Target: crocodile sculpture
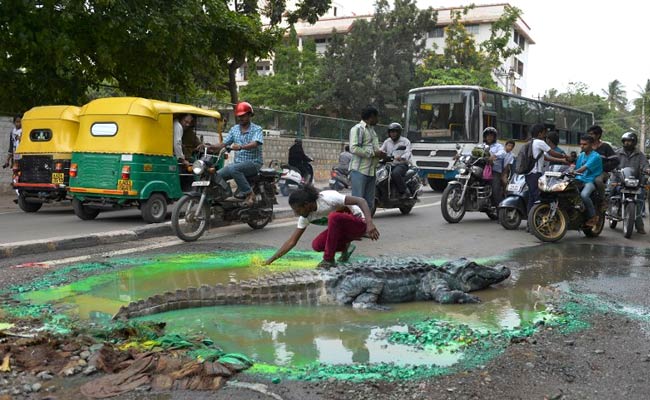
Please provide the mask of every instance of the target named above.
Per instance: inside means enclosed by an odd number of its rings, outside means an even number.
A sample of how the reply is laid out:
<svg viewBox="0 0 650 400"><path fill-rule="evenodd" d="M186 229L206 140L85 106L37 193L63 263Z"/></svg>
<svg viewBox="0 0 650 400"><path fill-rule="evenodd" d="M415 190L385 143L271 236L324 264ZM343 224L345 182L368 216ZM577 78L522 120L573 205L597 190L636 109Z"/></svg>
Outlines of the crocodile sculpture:
<svg viewBox="0 0 650 400"><path fill-rule="evenodd" d="M510 275L510 270L501 264L494 267L486 266L461 258L438 266L417 260L391 259L370 260L359 263L341 265L329 270L305 270L281 273L262 278L226 284L204 285L198 288L192 287L153 296L121 307L113 319L125 319L181 309L226 305L269 304L277 303L290 304L336 304L340 305L351 304L354 308L387 309L379 304L431 300L441 303L475 303L480 301L479 297L466 293L482 289L507 279Z"/></svg>

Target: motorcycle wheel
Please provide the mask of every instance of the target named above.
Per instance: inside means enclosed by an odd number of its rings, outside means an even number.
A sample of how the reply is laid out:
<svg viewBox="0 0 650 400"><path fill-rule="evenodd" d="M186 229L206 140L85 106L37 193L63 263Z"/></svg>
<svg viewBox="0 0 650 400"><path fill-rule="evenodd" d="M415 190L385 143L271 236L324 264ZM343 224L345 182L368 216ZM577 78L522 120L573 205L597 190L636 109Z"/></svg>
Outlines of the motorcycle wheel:
<svg viewBox="0 0 650 400"><path fill-rule="evenodd" d="M514 230L518 229L522 221L522 217L518 210L514 208L501 208L498 212L499 222L505 229L510 230Z"/></svg>
<svg viewBox="0 0 650 400"><path fill-rule="evenodd" d="M284 184L280 185L279 187L281 195L285 197L289 196L290 193L288 185Z"/></svg>
<svg viewBox="0 0 650 400"><path fill-rule="evenodd" d="M449 185L444 189L441 200L441 210L443 218L450 223L457 223L461 221L466 211L464 204L455 204L462 193L462 187L457 184Z"/></svg>
<svg viewBox="0 0 650 400"><path fill-rule="evenodd" d="M411 211L413 207L412 205L410 206L405 206L399 207L400 212L404 215L408 215Z"/></svg>
<svg viewBox="0 0 650 400"><path fill-rule="evenodd" d="M605 214L603 211L600 215L599 223L595 226L596 227L583 229L583 231L587 237L595 237L599 236L604 228L605 222Z"/></svg>
<svg viewBox="0 0 650 400"><path fill-rule="evenodd" d="M148 223L157 223L164 222L167 212L167 199L163 194L159 193L152 193L149 199L144 202L141 208L141 214L144 221Z"/></svg>
<svg viewBox="0 0 650 400"><path fill-rule="evenodd" d="M617 221L615 220L610 220L609 222L609 226L611 229L615 229L617 225Z"/></svg>
<svg viewBox="0 0 650 400"><path fill-rule="evenodd" d="M635 212L636 211L634 203L627 203L624 210L623 227L623 233L625 238L631 238L633 231L636 217Z"/></svg>
<svg viewBox="0 0 650 400"><path fill-rule="evenodd" d="M499 216L498 215L498 211L486 211L486 215L491 219L489 220L498 220Z"/></svg>
<svg viewBox="0 0 650 400"><path fill-rule="evenodd" d="M73 208L75 215L79 218L83 220L92 220L96 218L100 212L100 210L91 208L83 205L81 201L76 198L73 198L72 203Z"/></svg>
<svg viewBox="0 0 650 400"><path fill-rule="evenodd" d="M197 240L206 230L209 220L209 207L205 203L201 208L197 210L201 198L196 196L184 195L175 206L172 212L171 221L171 225L174 232L180 239L189 242Z"/></svg>
<svg viewBox="0 0 650 400"><path fill-rule="evenodd" d="M27 213L31 213L36 212L42 207L43 203L41 202L31 202L27 201L23 193L20 193L17 200L19 208L23 211Z"/></svg>
<svg viewBox="0 0 650 400"><path fill-rule="evenodd" d="M563 238L568 228L567 225L567 218L565 212L560 209L558 209L552 220L548 217L551 212L551 205L544 203L534 205L528 216L528 225L532 233L540 240L546 242L556 242Z"/></svg>
<svg viewBox="0 0 650 400"><path fill-rule="evenodd" d="M264 228L270 221L271 223L273 213L271 212L268 216L255 220L246 222L251 228L256 230Z"/></svg>

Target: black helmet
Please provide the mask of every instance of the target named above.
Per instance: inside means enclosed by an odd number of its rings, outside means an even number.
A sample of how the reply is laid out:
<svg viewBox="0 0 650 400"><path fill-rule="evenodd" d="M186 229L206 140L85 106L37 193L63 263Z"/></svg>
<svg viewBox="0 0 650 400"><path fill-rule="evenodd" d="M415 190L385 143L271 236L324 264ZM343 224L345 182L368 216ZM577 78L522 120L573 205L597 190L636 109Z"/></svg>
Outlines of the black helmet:
<svg viewBox="0 0 650 400"><path fill-rule="evenodd" d="M637 145L638 139L637 135L633 132L625 132L621 137L621 142L628 140L631 140L633 143L635 147Z"/></svg>
<svg viewBox="0 0 650 400"><path fill-rule="evenodd" d="M483 136L484 140L485 138L488 134L494 134L496 139L497 136L498 138L498 132L496 128L489 126L490 127L486 127L483 131Z"/></svg>
<svg viewBox="0 0 650 400"><path fill-rule="evenodd" d="M401 133L403 129L401 125L402 124L400 124L396 122L393 122L388 125L388 132L393 131L397 131Z"/></svg>

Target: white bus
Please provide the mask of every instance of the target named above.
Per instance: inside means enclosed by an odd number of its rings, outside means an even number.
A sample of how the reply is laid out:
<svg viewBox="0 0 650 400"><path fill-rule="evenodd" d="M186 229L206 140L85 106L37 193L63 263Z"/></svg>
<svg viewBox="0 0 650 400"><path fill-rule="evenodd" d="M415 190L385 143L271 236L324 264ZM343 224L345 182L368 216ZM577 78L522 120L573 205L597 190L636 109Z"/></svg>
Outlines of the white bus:
<svg viewBox="0 0 650 400"><path fill-rule="evenodd" d="M558 131L560 138L560 145L566 152L579 151L579 139L594 122L593 113L568 107L531 99L516 95L474 86L436 86L411 89L409 93L405 129L407 136L412 143L413 151L413 161L434 190L442 191L449 180L455 179L454 158L458 151L469 152L477 145L482 143L482 132L485 127L494 126L499 132L498 140L502 143L509 139L515 140L515 153L529 137L528 131L533 124L542 123L550 130Z"/></svg>

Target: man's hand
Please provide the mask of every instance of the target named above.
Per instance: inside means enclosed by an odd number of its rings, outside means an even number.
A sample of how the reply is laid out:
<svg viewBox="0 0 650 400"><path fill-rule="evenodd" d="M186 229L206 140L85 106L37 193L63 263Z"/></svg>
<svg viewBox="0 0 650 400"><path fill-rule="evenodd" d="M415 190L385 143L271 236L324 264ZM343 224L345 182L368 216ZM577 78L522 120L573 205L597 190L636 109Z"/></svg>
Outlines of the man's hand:
<svg viewBox="0 0 650 400"><path fill-rule="evenodd" d="M230 146L231 150L237 151L242 149L242 146L238 144L233 144Z"/></svg>
<svg viewBox="0 0 650 400"><path fill-rule="evenodd" d="M383 151L378 149L379 150L375 150L374 155L379 158L382 159L386 158L387 154Z"/></svg>
<svg viewBox="0 0 650 400"><path fill-rule="evenodd" d="M367 222L366 236L372 240L378 240L380 234L374 223L370 222L368 224Z"/></svg>
<svg viewBox="0 0 650 400"><path fill-rule="evenodd" d="M265 266L267 265L271 265L275 260L274 260L271 258L270 258L266 260L261 264Z"/></svg>

